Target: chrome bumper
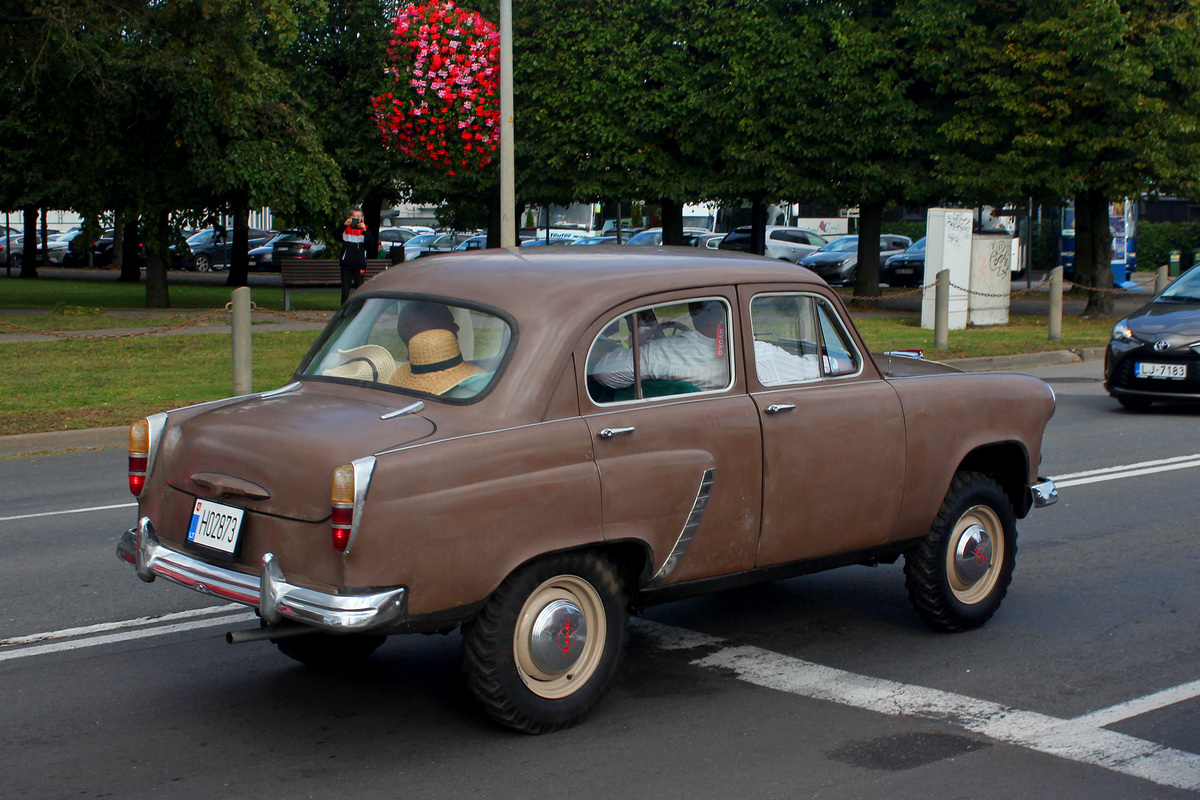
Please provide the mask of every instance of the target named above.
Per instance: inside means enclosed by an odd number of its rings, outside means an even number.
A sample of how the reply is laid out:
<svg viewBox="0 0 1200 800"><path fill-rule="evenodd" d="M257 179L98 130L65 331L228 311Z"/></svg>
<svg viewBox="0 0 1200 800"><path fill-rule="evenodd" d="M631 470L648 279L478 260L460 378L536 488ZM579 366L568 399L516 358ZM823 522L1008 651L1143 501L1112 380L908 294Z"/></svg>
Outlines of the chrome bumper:
<svg viewBox="0 0 1200 800"><path fill-rule="evenodd" d="M404 610L405 589L398 588L370 595L338 595L321 592L288 583L273 555L264 554L261 577L217 566L160 545L149 518L143 517L136 528L125 531L118 543L116 557L136 567L138 578L147 582L162 577L199 592L257 608L263 622L272 626L287 621L305 624L336 632L363 631L383 627L400 618Z"/></svg>
<svg viewBox="0 0 1200 800"><path fill-rule="evenodd" d="M1034 508L1042 508L1056 503L1059 498L1056 486L1052 479L1039 477L1039 482L1030 487Z"/></svg>

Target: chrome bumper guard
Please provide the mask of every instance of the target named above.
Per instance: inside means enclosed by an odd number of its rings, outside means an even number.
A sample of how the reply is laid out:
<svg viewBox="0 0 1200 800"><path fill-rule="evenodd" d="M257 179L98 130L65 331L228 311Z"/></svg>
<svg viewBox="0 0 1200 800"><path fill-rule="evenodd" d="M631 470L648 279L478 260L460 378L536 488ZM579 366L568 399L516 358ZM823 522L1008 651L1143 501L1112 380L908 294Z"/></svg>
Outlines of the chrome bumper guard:
<svg viewBox="0 0 1200 800"><path fill-rule="evenodd" d="M149 518L143 517L136 528L126 531L118 541L116 557L136 567L138 578L147 582L162 577L199 592L257 608L262 622L273 626L286 621L306 624L334 632L363 631L382 627L400 618L404 610L405 588L398 588L367 595L335 595L287 583L279 565L271 553L264 554L261 577L213 565L160 544Z"/></svg>
<svg viewBox="0 0 1200 800"><path fill-rule="evenodd" d="M1039 482L1030 487L1034 508L1042 508L1054 504L1058 501L1059 497L1056 486L1053 480L1039 477Z"/></svg>

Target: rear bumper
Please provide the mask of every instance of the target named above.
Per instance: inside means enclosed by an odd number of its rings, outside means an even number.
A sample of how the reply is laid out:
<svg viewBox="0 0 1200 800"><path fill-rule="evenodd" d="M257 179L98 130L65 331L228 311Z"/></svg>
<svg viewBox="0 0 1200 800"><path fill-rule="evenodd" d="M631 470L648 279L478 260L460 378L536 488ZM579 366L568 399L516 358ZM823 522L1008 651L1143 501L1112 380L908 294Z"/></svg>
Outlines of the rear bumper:
<svg viewBox="0 0 1200 800"><path fill-rule="evenodd" d="M363 595L339 595L322 592L288 583L272 553L264 554L261 575L248 574L212 564L161 545L149 518L143 517L136 528L126 531L118 542L117 557L135 567L139 578L147 582L162 577L199 592L256 608L263 622L268 625L276 625L286 621L304 624L335 632L358 632L384 627L400 619L404 613L406 589L399 588Z"/></svg>

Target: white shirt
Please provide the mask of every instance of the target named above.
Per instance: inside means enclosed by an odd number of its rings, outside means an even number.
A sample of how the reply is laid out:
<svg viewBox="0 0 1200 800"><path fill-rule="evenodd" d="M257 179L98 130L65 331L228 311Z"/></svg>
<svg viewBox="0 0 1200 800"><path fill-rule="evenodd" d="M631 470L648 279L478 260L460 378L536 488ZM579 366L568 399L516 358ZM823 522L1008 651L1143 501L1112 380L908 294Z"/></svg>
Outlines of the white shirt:
<svg viewBox="0 0 1200 800"><path fill-rule="evenodd" d="M693 330L649 341L640 346L640 375L642 380L676 380L690 383L701 390L722 389L730 384L730 374L727 344L721 347L722 352L718 353L718 341ZM603 385L620 389L634 383L632 350L623 347L611 351L597 360L590 369L591 376Z"/></svg>
<svg viewBox="0 0 1200 800"><path fill-rule="evenodd" d="M766 386L815 380L821 378L820 365L816 355L797 356L772 343L764 341L754 341L754 352L757 374L760 383Z"/></svg>

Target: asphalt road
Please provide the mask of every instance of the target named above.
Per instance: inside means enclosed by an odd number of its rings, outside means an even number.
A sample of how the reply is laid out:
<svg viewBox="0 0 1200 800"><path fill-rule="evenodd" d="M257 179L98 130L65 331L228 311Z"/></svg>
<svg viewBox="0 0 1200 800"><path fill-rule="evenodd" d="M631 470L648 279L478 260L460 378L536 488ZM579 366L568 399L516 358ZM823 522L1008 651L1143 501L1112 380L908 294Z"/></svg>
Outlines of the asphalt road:
<svg viewBox="0 0 1200 800"><path fill-rule="evenodd" d="M1030 370L1050 380L1060 401L1048 434L1042 473L1060 478L1062 500L1022 521L1016 576L1004 606L986 627L968 634L937 634L923 627L907 603L901 566L857 567L656 607L635 622L624 668L599 710L581 726L558 734L530 738L496 729L475 710L460 678L458 635L394 637L360 670L322 675L297 666L264 643L228 646L223 631L248 625L246 614L162 581L146 586L113 556L116 535L134 521L121 449L0 459L0 797L326 798L342 797L499 798L1173 798L1200 791L1200 554L1193 500L1200 461L1200 409L1126 413L1100 389L1098 361Z"/></svg>

